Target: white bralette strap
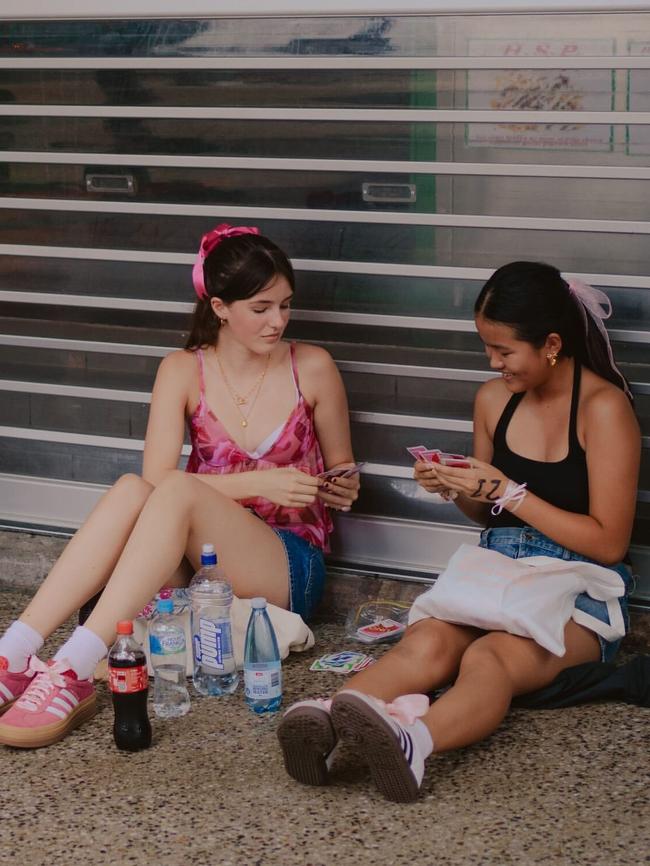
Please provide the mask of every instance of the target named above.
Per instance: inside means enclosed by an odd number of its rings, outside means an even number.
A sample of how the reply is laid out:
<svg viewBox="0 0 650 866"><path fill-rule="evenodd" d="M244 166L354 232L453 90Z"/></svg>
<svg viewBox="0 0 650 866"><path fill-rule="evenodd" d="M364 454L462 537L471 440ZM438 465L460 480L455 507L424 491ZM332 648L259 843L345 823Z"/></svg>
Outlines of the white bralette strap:
<svg viewBox="0 0 650 866"><path fill-rule="evenodd" d="M527 492L527 483L517 484L510 480L508 480L504 494L496 500L494 505L490 511L493 516L499 516L507 503L515 502L515 506L509 509L510 513L515 513L526 496Z"/></svg>

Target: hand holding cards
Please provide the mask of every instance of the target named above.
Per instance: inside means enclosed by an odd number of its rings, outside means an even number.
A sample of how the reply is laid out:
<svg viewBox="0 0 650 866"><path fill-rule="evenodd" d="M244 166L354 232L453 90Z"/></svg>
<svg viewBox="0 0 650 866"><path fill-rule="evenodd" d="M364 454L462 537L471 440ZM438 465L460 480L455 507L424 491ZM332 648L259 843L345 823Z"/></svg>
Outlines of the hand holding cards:
<svg viewBox="0 0 650 866"><path fill-rule="evenodd" d="M407 447L407 451L415 460L427 463L436 463L445 466L450 466L460 468L471 468L471 464L465 455L446 452L436 449L428 449L421 445Z"/></svg>
<svg viewBox="0 0 650 866"><path fill-rule="evenodd" d="M339 477L346 478L352 477L360 472L361 468L365 463L360 462L351 467L343 467L335 468L319 473L317 477L324 479L330 479Z"/></svg>
<svg viewBox="0 0 650 866"><path fill-rule="evenodd" d="M432 466L436 464L443 466L461 468L471 468L471 463L465 455L446 452L436 449L428 449L425 445L408 446L407 451L416 461ZM449 489L436 481L439 476L429 477L431 473L423 477L417 468L415 475L418 482L430 495L439 497L444 502L451 502L457 498L458 493Z"/></svg>
<svg viewBox="0 0 650 866"><path fill-rule="evenodd" d="M359 474L363 463L355 463L336 467L319 473L320 484L318 496L329 508L340 511L349 511L353 503L358 498L359 484Z"/></svg>

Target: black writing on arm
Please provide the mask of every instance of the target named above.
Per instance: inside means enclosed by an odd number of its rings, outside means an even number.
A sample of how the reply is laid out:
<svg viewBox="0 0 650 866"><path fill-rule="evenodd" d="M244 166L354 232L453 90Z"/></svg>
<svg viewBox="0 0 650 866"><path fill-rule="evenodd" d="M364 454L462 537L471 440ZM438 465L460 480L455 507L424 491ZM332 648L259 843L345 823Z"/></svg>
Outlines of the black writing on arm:
<svg viewBox="0 0 650 866"><path fill-rule="evenodd" d="M499 498L498 491L501 483L501 479L493 479L489 480L482 478L478 480L478 485L474 492L470 493L470 498L478 498L483 495L487 501L495 501ZM487 493L483 493L483 489L486 484L491 485L491 489Z"/></svg>

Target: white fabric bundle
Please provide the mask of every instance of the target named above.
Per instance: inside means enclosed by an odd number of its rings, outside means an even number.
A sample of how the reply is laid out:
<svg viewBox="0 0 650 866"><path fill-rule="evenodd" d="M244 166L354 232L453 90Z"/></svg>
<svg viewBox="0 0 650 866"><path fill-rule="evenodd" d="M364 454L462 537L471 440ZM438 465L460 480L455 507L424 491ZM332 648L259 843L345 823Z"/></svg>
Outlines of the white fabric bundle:
<svg viewBox="0 0 650 866"><path fill-rule="evenodd" d="M618 599L625 591L624 581L614 570L592 563L539 556L514 559L496 551L465 544L460 546L432 587L416 599L409 614L409 624L430 616L445 621L473 626L490 631L504 631L533 639L541 646L558 656L565 655L564 629L570 618L611 641L625 636L625 627ZM607 603L610 625L575 608L575 598L584 591L593 598Z"/></svg>

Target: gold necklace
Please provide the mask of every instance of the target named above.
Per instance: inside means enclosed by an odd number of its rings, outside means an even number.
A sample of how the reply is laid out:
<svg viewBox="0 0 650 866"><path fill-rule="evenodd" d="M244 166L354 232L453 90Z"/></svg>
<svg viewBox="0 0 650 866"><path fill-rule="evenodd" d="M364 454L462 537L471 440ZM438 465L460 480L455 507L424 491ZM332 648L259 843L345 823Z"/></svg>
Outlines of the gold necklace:
<svg viewBox="0 0 650 866"><path fill-rule="evenodd" d="M241 426L245 429L248 425L248 419L252 412L258 397L269 366L270 358L270 352L267 356L265 365L263 371L249 391L243 396L238 393L232 386L221 363L218 351L215 351L215 355L219 369L229 394L235 406L241 417ZM247 414L245 414L241 407L247 403L253 394L254 395Z"/></svg>

